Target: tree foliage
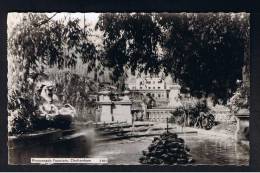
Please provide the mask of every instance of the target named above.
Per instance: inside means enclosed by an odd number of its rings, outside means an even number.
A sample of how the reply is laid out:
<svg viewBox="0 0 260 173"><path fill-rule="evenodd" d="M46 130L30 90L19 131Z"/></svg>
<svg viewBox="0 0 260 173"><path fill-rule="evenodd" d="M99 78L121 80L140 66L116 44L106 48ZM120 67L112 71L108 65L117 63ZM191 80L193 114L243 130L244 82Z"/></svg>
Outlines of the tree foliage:
<svg viewBox="0 0 260 173"><path fill-rule="evenodd" d="M144 72L151 72L149 73L159 72L159 68L156 60L157 58L157 53L158 49L157 44L159 42L161 34L161 30L154 21L152 15L148 14L130 13L132 14L116 13L106 13L100 15L99 20L96 26L96 29L100 29L104 34L103 35L104 39L103 43L104 49L103 57L105 66L112 68L114 80L117 80L119 76L122 76L127 69L130 69L133 75L137 71L141 73Z"/></svg>
<svg viewBox="0 0 260 173"><path fill-rule="evenodd" d="M236 80L242 78L242 67L244 63L246 48L249 29L249 20L248 15L241 19L241 15L232 15L219 13L215 14L195 14L169 15L165 18L161 18L157 21L163 26L166 31L165 38L163 44L166 54L163 59L162 62L166 72L172 72L176 78L182 82L182 85L188 87L193 95L198 96L202 95L203 93L207 96L209 94L214 94L215 98L219 98L225 101L232 95L236 88Z"/></svg>
<svg viewBox="0 0 260 173"><path fill-rule="evenodd" d="M15 26L9 38L8 46L9 54L8 62L10 67L8 73L8 107L10 124L9 122L9 130L12 133L22 133L26 129L33 125L31 119L37 115L37 105L34 105L33 101L35 90L34 90L36 82L40 80L44 74L45 69L55 66L59 68L74 68L77 62L80 57L84 63L88 62L92 66L91 62L96 59L94 58L96 51L94 44L88 39L89 29L87 28L80 28L78 19L74 19L66 21L62 21L52 20L44 14L27 13L29 14L24 14L22 21ZM21 100L27 103L31 103L31 106L22 106Z"/></svg>
<svg viewBox="0 0 260 173"><path fill-rule="evenodd" d="M12 56L12 60L16 67L20 64L21 68L17 71L21 71L20 75L22 80L26 83L28 78L31 77L37 73L41 72L47 67L51 67L55 65L60 68L69 67L69 68L74 67L76 63L78 58L82 58L83 62L89 62L94 59L96 51L94 44L87 37L89 30L82 29L79 25L79 20L77 19L67 21L47 20L49 19L46 15L42 14L33 14L29 13L23 17L23 21L16 26L13 31L9 39L9 49ZM47 23L43 21L48 21Z"/></svg>
<svg viewBox="0 0 260 173"><path fill-rule="evenodd" d="M141 13L125 14L111 14L107 13L100 16L97 28L104 32L104 57L106 61L106 65L112 68L114 73L114 77L120 76L124 71L124 67L130 68L133 73L136 71L143 72L158 73L160 68L163 68L166 74L171 74L175 80L178 80L184 88L193 95L198 97L212 95L215 101L221 100L225 102L232 94L236 88L236 80L242 78L242 67L245 63L245 60L249 61L249 16L245 14L230 14L218 13L196 14L185 13L177 14L159 13L161 14L145 14ZM163 56L159 55L162 51Z"/></svg>
<svg viewBox="0 0 260 173"><path fill-rule="evenodd" d="M157 74L162 70L167 74L171 74L174 80L181 84L183 92L188 92L197 97L206 96L212 96L216 101L220 100L226 102L237 89L236 80L246 79L245 87L246 91L245 97L249 97L249 59L250 55L249 32L249 15L244 13L196 13L170 13L106 13L100 15L96 27L102 34L101 38L103 41L101 49L97 49L98 45L89 40L92 31L87 26L81 27L79 19L55 20L44 14L34 13L23 14L23 20L15 26L8 40L8 61L9 65L8 78L8 109L13 121L21 121L20 125L25 128L31 124L23 118L29 119L35 114L36 107L30 106L34 110L28 110L28 104L32 102L35 83L44 73L45 69L50 67L67 68L73 68L80 61L87 64L87 72L95 72L94 83L98 82L97 76L103 74L105 68L110 69L111 78L119 90L124 90L128 71L140 74L144 73ZM87 82L87 78L73 75L62 79L72 84L67 86L60 86L59 91L65 88L67 96L64 100L69 99L69 96L74 95L73 99L89 100L84 86L93 85ZM70 100L76 103L78 100ZM21 101L27 105L23 106Z"/></svg>
<svg viewBox="0 0 260 173"><path fill-rule="evenodd" d="M214 13L201 14L185 13L174 14L162 13L146 14L148 13L109 13L101 14L96 27L103 33L102 38L103 42L102 49L98 51L95 44L89 40L89 36L93 32L87 28L80 27L78 19L64 21L52 20L44 14L29 14L24 15L23 21L15 27L9 41L9 47L10 53L13 57L11 61L15 64L12 68L11 73L15 74L15 83L19 90L24 93L28 93L30 86L29 78L34 79L38 76L34 74L42 73L46 67L58 66L60 68L67 67L69 68L74 67L78 59L81 59L83 63L88 63L88 72L95 71L96 75L101 74L105 67L111 69L112 78L120 88L124 88L123 84L127 74L125 73L129 68L132 73L153 73L158 74L161 68L164 72L172 75L174 79L180 82L184 89L186 88L193 96L209 95L213 94L216 99L220 99L226 101L236 89L236 80L242 78L242 67L245 63L249 67L249 16L243 13L234 14ZM249 68L245 68L248 74Z"/></svg>

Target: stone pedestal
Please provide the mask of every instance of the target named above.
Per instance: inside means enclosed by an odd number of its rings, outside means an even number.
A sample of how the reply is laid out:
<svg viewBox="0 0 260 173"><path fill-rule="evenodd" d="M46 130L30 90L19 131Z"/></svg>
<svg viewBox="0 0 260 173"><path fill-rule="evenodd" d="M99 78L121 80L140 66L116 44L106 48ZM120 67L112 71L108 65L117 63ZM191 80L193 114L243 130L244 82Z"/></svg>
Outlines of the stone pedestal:
<svg viewBox="0 0 260 173"><path fill-rule="evenodd" d="M111 101L109 96L111 92L109 91L102 91L98 93L99 95L99 101L97 102L100 108L99 113L100 111L100 117L98 119L102 122L108 123L112 122L112 101ZM96 115L97 117L97 114Z"/></svg>
<svg viewBox="0 0 260 173"><path fill-rule="evenodd" d="M124 122L131 123L132 121L131 107L132 103L129 98L129 92L127 91L124 92L124 95L121 101L111 101L108 95L110 93L106 91L102 92L100 92L100 101L98 102L100 109L100 120L101 122L110 123L113 121L116 122Z"/></svg>
<svg viewBox="0 0 260 173"><path fill-rule="evenodd" d="M101 110L100 121L103 122L108 123L112 122L112 115L113 117L112 112L112 102L110 101L106 101L108 102L99 102L99 103L101 106Z"/></svg>
<svg viewBox="0 0 260 173"><path fill-rule="evenodd" d="M124 95L121 101L115 101L114 103L114 107L115 105L113 112L114 121L123 122L132 123L132 117L131 110L132 102L130 100L129 96L130 92L126 90L123 94Z"/></svg>
<svg viewBox="0 0 260 173"><path fill-rule="evenodd" d="M113 109L113 113L114 121L117 122L117 121L119 122L123 122L132 123L132 119L131 108L132 103L129 101L117 101L119 102L114 102L115 108Z"/></svg>
<svg viewBox="0 0 260 173"><path fill-rule="evenodd" d="M238 142L245 143L249 143L249 110L247 109L242 109L238 111L235 115L237 122L237 128L235 136L237 141Z"/></svg>

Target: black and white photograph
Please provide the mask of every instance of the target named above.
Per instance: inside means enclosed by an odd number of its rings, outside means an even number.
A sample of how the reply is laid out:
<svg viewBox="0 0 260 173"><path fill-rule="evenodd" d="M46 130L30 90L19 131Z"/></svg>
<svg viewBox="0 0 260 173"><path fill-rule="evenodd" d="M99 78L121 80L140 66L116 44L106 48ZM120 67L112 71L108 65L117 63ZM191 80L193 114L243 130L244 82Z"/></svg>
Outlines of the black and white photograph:
<svg viewBox="0 0 260 173"><path fill-rule="evenodd" d="M47 13L25 12L9 12L7 18L7 29L8 91L7 95L8 101L8 165L151 165L222 165L248 166L250 161L249 121L250 110L250 13L242 12L215 12L199 13L181 12L177 13L161 12L148 13L142 12L117 13L81 12L51 12Z"/></svg>

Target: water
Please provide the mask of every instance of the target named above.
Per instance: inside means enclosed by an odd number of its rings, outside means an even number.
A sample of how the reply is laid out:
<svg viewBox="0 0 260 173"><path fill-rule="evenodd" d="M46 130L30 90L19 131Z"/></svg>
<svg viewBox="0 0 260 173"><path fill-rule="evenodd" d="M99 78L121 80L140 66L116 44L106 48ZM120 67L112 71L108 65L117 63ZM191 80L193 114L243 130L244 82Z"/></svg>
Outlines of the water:
<svg viewBox="0 0 260 173"><path fill-rule="evenodd" d="M80 158L84 158L89 155L93 146L94 141L95 137L94 129L83 129L75 133L67 136L63 138L57 138L55 132L53 136L50 135L42 136L39 138L21 139L14 143L16 144L8 148L8 163L11 164L23 164L21 165L31 164L31 158L76 158L74 157Z"/></svg>
<svg viewBox="0 0 260 173"><path fill-rule="evenodd" d="M20 148L13 150L9 149L9 163L14 164L30 164L30 157L97 157L108 158L108 164L115 164L136 165L140 164L139 159L142 154L142 150L146 150L153 140L153 137L132 138L118 141L114 141L98 143L93 143L94 136L92 131L85 130L73 135L74 138L52 144L45 144ZM199 134L191 134L187 135L178 135L183 138L190 149L192 156L195 161L194 164L221 165L249 165L249 150L244 146L238 144L231 139Z"/></svg>
<svg viewBox="0 0 260 173"><path fill-rule="evenodd" d="M221 165L249 165L249 150L244 146L238 144L231 139L212 137L200 134L198 135L191 134L193 135L180 135L180 137L184 138L186 143L191 150L192 157L196 160L194 164ZM117 141L110 142L98 144L92 149L91 157L104 157L108 158L109 164L127 164L136 165L140 164L139 159L142 154L142 150L146 150L152 141L153 137L145 137L143 138L138 138L129 140Z"/></svg>

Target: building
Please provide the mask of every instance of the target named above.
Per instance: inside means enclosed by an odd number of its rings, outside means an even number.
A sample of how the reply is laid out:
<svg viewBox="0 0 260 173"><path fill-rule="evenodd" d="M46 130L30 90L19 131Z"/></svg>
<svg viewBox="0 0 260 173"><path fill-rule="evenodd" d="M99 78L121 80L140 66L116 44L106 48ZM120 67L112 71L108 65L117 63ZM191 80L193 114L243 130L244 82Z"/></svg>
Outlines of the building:
<svg viewBox="0 0 260 173"><path fill-rule="evenodd" d="M146 102L146 107L142 107L143 110L140 110L140 105L138 109L133 109L135 115L140 117L142 114L143 120L148 121L158 121L165 122L167 117L169 118L172 114L171 114L175 109L177 107L181 105L179 95L180 97L180 85L172 81L170 76L166 77L148 77L146 76L142 78L140 77L135 79L128 83L128 87L130 91L130 97L133 101L133 103L138 102ZM156 103L151 105L147 104L147 100L152 99Z"/></svg>
<svg viewBox="0 0 260 173"><path fill-rule="evenodd" d="M155 90L166 89L166 84L164 80L162 78L158 77L146 77L144 78L137 78L135 83L129 83L129 85L128 85L130 90Z"/></svg>
<svg viewBox="0 0 260 173"><path fill-rule="evenodd" d="M173 82L166 82L165 78L159 77L145 77L143 78L138 78L130 83L128 83L128 87L131 93L130 97L134 100L143 100L147 94L151 95L156 101L157 102L157 106L161 107L162 106L167 106L170 102L171 98L175 93L175 95L179 93L180 87L178 84L174 84Z"/></svg>
<svg viewBox="0 0 260 173"><path fill-rule="evenodd" d="M162 78L156 77L150 78L152 77L146 77L144 78L138 78L135 83L129 83L128 86L130 91L132 92L136 92L144 94L146 94L150 93L153 98L161 100L167 100L169 97L169 92L171 85L166 85L166 83Z"/></svg>
<svg viewBox="0 0 260 173"><path fill-rule="evenodd" d="M108 91L104 91L99 93L99 97L97 102L99 106L98 107L99 121L104 122L113 122L111 121L120 122L125 121L129 123L133 121L158 121L165 122L172 114L176 107L181 106L179 97L180 93L180 86L177 84L162 77L147 77L147 76L143 78L137 78L131 82L127 83L129 91L124 93L121 97L117 94L117 99L112 99L108 96L112 94Z"/></svg>

